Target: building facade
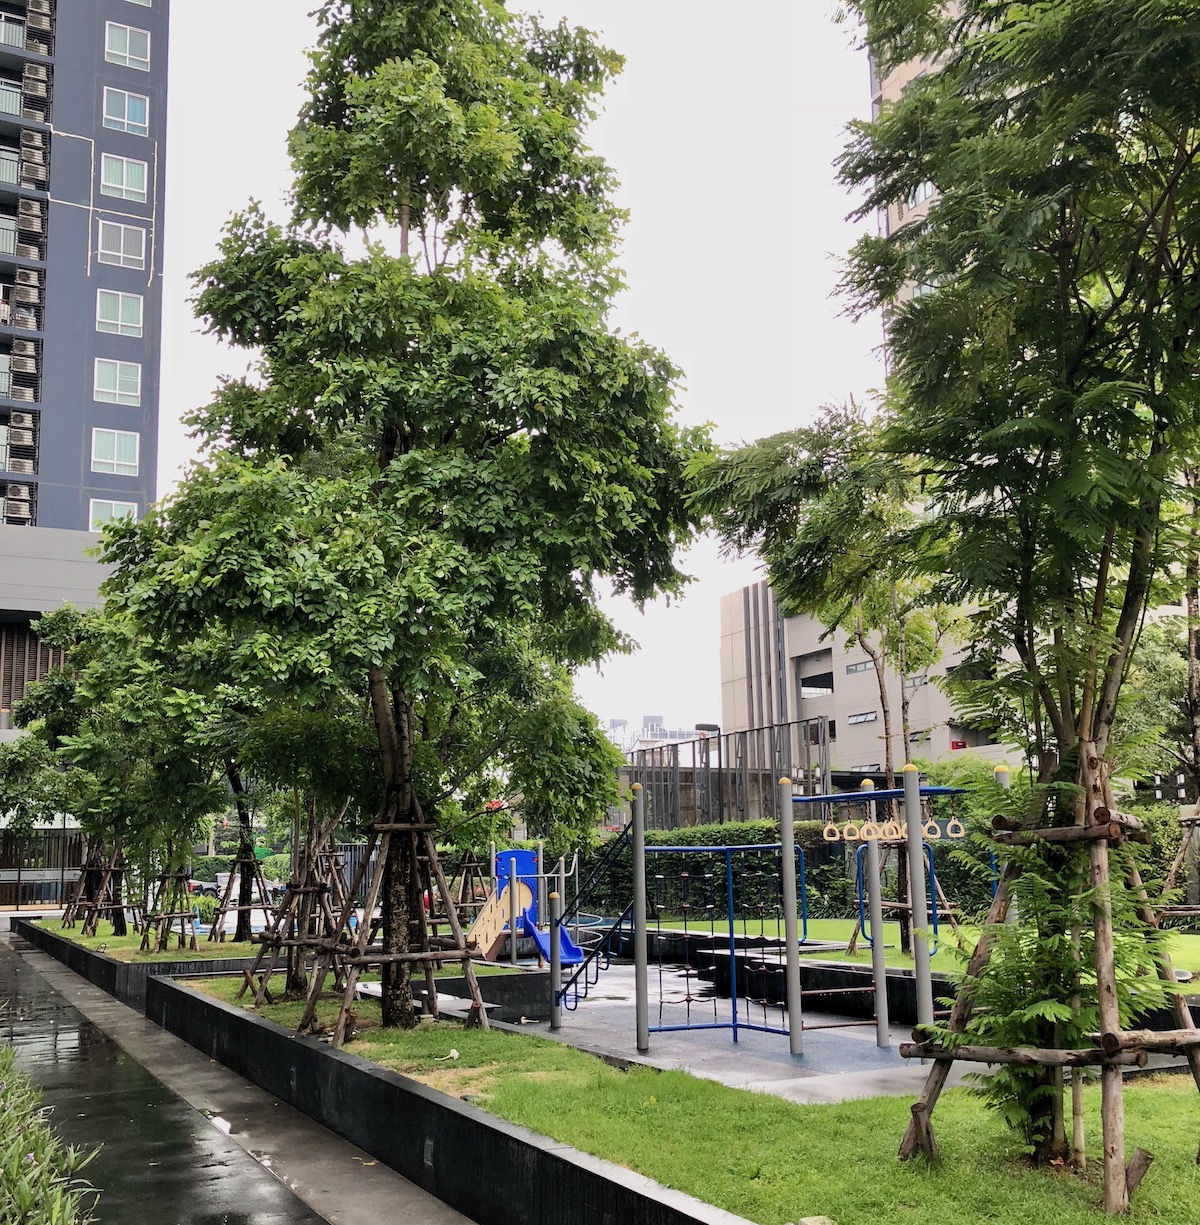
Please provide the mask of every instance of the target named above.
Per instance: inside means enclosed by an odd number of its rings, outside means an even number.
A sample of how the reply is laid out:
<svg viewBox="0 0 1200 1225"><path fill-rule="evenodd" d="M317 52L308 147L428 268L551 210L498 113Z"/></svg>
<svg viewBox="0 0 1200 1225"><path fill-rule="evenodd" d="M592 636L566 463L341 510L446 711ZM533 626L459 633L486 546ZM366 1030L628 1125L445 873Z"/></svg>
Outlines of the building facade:
<svg viewBox="0 0 1200 1225"><path fill-rule="evenodd" d="M870 655L840 630L829 634L819 622L808 616L782 617L768 583L760 582L721 598L722 729L732 732L755 728L826 721L831 771L876 774L885 764L884 711L879 678ZM936 681L957 663L957 653L951 648L937 666L902 678L893 668L884 667L884 687L891 718L892 757L896 769L909 759L937 760L970 750L998 763L1006 752L987 732L965 725ZM901 721L901 700L905 691L909 699L909 742L906 746Z"/></svg>
<svg viewBox="0 0 1200 1225"><path fill-rule="evenodd" d="M116 516L140 516L156 495L169 0L0 0L0 732L25 684L43 674L50 658L28 632L31 618L65 600L94 604L101 572L86 555L103 523Z"/></svg>

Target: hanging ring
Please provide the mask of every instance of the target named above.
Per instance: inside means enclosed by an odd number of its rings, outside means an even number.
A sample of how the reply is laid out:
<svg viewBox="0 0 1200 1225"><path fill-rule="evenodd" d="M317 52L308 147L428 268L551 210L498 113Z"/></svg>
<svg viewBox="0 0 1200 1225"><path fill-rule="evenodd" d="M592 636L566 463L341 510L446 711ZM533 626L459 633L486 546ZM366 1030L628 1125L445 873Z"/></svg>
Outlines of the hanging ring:
<svg viewBox="0 0 1200 1225"><path fill-rule="evenodd" d="M893 820L889 820L882 825L881 830L881 837L886 840L895 840L901 837L901 831L899 825Z"/></svg>
<svg viewBox="0 0 1200 1225"><path fill-rule="evenodd" d="M859 840L860 836L859 826L853 821L847 821L842 827L842 836L845 841L854 841Z"/></svg>
<svg viewBox="0 0 1200 1225"><path fill-rule="evenodd" d="M940 828L934 820L931 819L925 823L923 830L923 837L928 840L938 840L943 836Z"/></svg>
<svg viewBox="0 0 1200 1225"><path fill-rule="evenodd" d="M837 825L830 820L823 828L823 837L826 842L838 842L841 836Z"/></svg>
<svg viewBox="0 0 1200 1225"><path fill-rule="evenodd" d="M879 839L880 835L880 827L872 820L867 820L861 828L860 836L863 841L874 841Z"/></svg>
<svg viewBox="0 0 1200 1225"><path fill-rule="evenodd" d="M946 837L953 839L960 839L964 837L966 830L957 816L953 816L948 823L946 829Z"/></svg>

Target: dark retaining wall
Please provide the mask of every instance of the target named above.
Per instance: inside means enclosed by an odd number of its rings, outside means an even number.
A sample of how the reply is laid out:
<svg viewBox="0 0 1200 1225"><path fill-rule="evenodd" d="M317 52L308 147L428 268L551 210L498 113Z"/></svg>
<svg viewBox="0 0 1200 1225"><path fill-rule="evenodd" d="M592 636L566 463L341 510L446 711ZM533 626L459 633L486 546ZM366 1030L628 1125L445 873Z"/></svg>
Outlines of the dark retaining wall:
<svg viewBox="0 0 1200 1225"><path fill-rule="evenodd" d="M181 974L205 976L237 972L254 964L252 958L199 959L186 961L137 962L133 963L120 961L57 935L43 926L27 920L14 918L12 929L34 946L61 962L73 971L118 1000L142 1013L146 1011L146 985L149 978Z"/></svg>
<svg viewBox="0 0 1200 1225"><path fill-rule="evenodd" d="M484 1111L315 1040L298 1037L268 1021L195 992L165 977L147 980L146 1017L350 1141L481 1225L720 1225L750 1225L745 1220L664 1187L644 1177L488 1115Z"/></svg>
<svg viewBox="0 0 1200 1225"><path fill-rule="evenodd" d="M516 1024L523 1020L547 1020L550 1016L550 977L548 971L518 970L511 973L478 975L477 979L484 1002L494 1006L488 1009L488 1016L497 1021ZM464 977L447 977L437 979L437 992L463 999L469 998L469 989ZM414 990L422 999L425 993L422 984L414 983Z"/></svg>

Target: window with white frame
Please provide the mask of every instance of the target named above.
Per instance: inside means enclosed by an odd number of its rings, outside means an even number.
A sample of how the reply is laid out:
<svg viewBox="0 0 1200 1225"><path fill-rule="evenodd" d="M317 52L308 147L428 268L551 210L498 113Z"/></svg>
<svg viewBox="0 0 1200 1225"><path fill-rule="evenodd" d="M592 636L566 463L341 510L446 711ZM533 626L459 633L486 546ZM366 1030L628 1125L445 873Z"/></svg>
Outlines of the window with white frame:
<svg viewBox="0 0 1200 1225"><path fill-rule="evenodd" d="M148 136L149 100L146 96L115 88L105 87L103 97L103 127L140 136Z"/></svg>
<svg viewBox="0 0 1200 1225"><path fill-rule="evenodd" d="M150 35L148 31L114 22L106 22L105 60L108 62L145 71L149 71L150 53Z"/></svg>
<svg viewBox="0 0 1200 1225"><path fill-rule="evenodd" d="M147 162L104 153L101 162L101 194L144 203L147 199Z"/></svg>
<svg viewBox="0 0 1200 1225"><path fill-rule="evenodd" d="M99 402L114 403L136 407L141 405L140 383L141 369L140 363L101 358L96 358L94 373L94 399Z"/></svg>
<svg viewBox="0 0 1200 1225"><path fill-rule="evenodd" d="M128 476L138 476L139 449L140 437L137 433L107 429L95 428L92 432L92 471Z"/></svg>
<svg viewBox="0 0 1200 1225"><path fill-rule="evenodd" d="M129 0L129 2L135 3L141 5L145 7L151 7L152 0Z"/></svg>
<svg viewBox="0 0 1200 1225"><path fill-rule="evenodd" d="M97 292L96 331L140 338L143 333L143 299L141 295L99 288Z"/></svg>
<svg viewBox="0 0 1200 1225"><path fill-rule="evenodd" d="M138 504L133 502L104 499L89 499L89 523L91 531L101 531L104 525L116 519L125 518L136 520L138 516Z"/></svg>
<svg viewBox="0 0 1200 1225"><path fill-rule="evenodd" d="M936 189L933 183L928 181L923 181L913 189L908 198L909 208L914 208L933 197L936 193Z"/></svg>
<svg viewBox="0 0 1200 1225"><path fill-rule="evenodd" d="M847 723L851 725L869 723L877 720L877 711L873 711L861 712L852 714L847 718Z"/></svg>
<svg viewBox="0 0 1200 1225"><path fill-rule="evenodd" d="M873 662L869 661L862 661L846 665L845 669L847 674L852 674L867 671L873 669Z"/></svg>
<svg viewBox="0 0 1200 1225"><path fill-rule="evenodd" d="M146 231L140 227L101 220L99 224L99 233L97 258L100 263L142 270L145 266Z"/></svg>

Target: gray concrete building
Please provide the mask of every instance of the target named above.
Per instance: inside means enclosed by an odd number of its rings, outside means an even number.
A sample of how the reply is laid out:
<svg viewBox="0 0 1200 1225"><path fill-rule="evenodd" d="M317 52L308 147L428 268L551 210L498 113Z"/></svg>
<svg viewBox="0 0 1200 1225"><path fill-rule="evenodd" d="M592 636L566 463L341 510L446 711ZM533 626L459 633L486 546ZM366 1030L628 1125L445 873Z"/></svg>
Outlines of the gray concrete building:
<svg viewBox="0 0 1200 1225"><path fill-rule="evenodd" d="M156 495L161 297L169 0L0 0L0 730L7 728L12 704L51 662L29 631L30 618L63 602L94 604L101 573L85 552L96 543L95 533L109 518L141 515Z"/></svg>
<svg viewBox="0 0 1200 1225"><path fill-rule="evenodd" d="M724 596L721 603L722 731L735 732L826 718L831 769L836 772L876 773L885 763L884 718L878 677L869 653L848 640L845 630L829 634L817 620L808 616L782 617L768 583L760 582ZM952 647L935 667L902 677L892 668L884 668L884 684L892 719L891 738L894 764L897 768L910 758L941 759L969 750L997 763L1005 758L1005 750L984 731L966 726L936 682L959 658ZM909 695L909 744L905 746L900 720L902 690Z"/></svg>

